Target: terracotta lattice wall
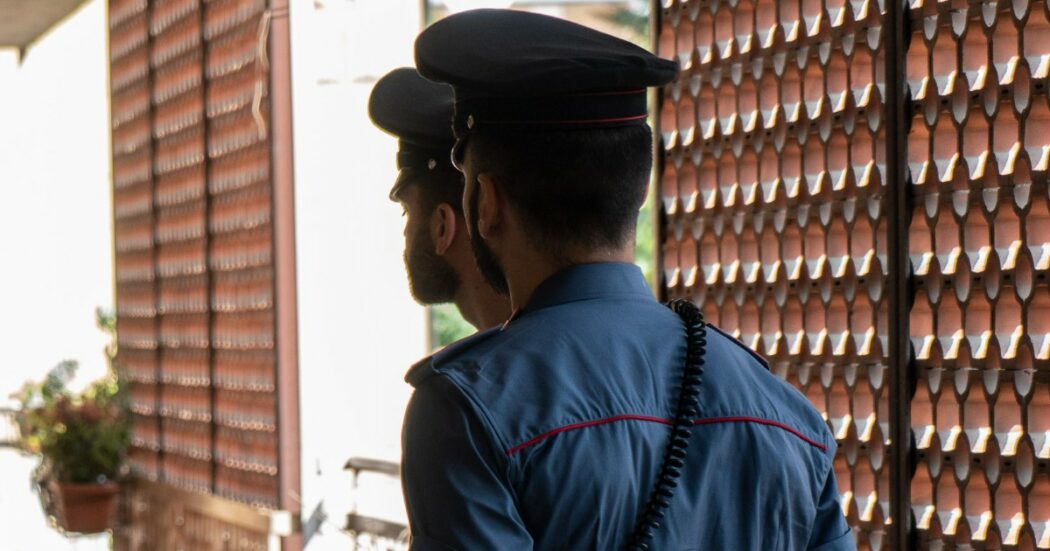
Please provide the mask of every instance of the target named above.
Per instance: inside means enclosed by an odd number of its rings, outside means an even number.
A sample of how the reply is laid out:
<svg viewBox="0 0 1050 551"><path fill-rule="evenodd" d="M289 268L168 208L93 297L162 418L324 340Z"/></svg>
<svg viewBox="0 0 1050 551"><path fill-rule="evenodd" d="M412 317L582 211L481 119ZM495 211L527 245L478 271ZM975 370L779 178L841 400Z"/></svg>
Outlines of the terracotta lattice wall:
<svg viewBox="0 0 1050 551"><path fill-rule="evenodd" d="M271 159L270 73L266 57L270 14L265 0L111 0L109 13L111 66L114 205L119 352L117 366L130 395L134 424L130 463L135 474L145 479L267 508L279 508L278 366L276 348L274 190Z"/></svg>
<svg viewBox="0 0 1050 551"><path fill-rule="evenodd" d="M1050 249L1050 213L1047 202L1046 172L1050 142L1050 112L1047 94L1047 70L1050 66L1050 9L1043 1L936 3L920 0L910 5L906 79L913 113L906 145L911 210L908 240L914 296L909 320L917 387L911 406L911 423L919 459L911 487L911 507L923 540L991 547L1050 548L1050 384L1050 292L1046 281Z"/></svg>
<svg viewBox="0 0 1050 551"><path fill-rule="evenodd" d="M1050 162L1050 103L1046 94L1050 69L1050 9L1043 1L987 2L913 0L902 8L897 24L888 20L885 0L674 0L658 6L658 51L681 62L682 75L660 95L663 287L669 297L692 297L712 321L770 359L774 371L794 384L823 412L840 445L835 467L844 510L862 548L890 548L891 502L905 492L891 491L892 458L908 453L914 472L904 472L911 543L923 547L1050 548L1050 291L1050 208L1045 174ZM895 134L888 130L887 48L894 33L901 33L904 100L897 110L903 122ZM892 419L888 385L896 376L910 392L910 418ZM902 186L888 186L887 149L902 142ZM911 350L894 359L889 353L893 323L910 336ZM890 274L888 256L905 247L911 260L909 273ZM893 424L910 423L912 445L894 446ZM909 313L890 320L892 293L903 293ZM901 224L901 242L889 243L889 225Z"/></svg>

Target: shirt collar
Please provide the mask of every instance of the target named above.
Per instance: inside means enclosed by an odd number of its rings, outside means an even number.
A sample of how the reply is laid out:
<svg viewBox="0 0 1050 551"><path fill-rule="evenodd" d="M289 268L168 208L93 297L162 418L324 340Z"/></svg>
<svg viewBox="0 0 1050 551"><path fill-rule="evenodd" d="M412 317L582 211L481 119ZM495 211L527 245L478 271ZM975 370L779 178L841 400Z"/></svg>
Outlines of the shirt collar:
<svg viewBox="0 0 1050 551"><path fill-rule="evenodd" d="M592 263L573 265L558 272L541 283L535 290L521 313L525 313L551 306L582 300L626 295L647 297L652 299L653 295L639 267L630 263Z"/></svg>

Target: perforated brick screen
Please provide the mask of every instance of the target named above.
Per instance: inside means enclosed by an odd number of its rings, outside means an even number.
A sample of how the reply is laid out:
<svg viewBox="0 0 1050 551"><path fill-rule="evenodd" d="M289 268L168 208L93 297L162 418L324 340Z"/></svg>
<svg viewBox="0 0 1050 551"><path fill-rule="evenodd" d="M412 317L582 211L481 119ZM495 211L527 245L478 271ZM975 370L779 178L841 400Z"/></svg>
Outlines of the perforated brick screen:
<svg viewBox="0 0 1050 551"><path fill-rule="evenodd" d="M733 1L665 1L658 8L658 53L681 62L681 78L662 92L660 118L664 241L662 249L664 291L671 297L690 297L702 306L707 318L770 359L774 371L795 385L823 412L840 445L835 465L843 509L863 548L887 548L891 519L890 459L908 447L893 445L888 383L894 376L913 381L910 411L915 470L909 476L912 541L929 548L1050 548L1050 294L1050 213L1046 176L1050 155L1050 104L1046 93L1050 62L1050 11L1044 1L984 2L915 0L903 8L902 25L888 23L886 2L862 0L739 0ZM895 32L906 34L904 123L896 136L887 133L886 43ZM906 141L904 185L888 188L887 147ZM911 356L889 357L891 323L910 334ZM911 261L909 273L889 274L887 252L906 246ZM909 315L889 320L891 292L906 292ZM897 222L905 228L898 243L889 243L887 228ZM890 193L906 193L907 209L896 209Z"/></svg>

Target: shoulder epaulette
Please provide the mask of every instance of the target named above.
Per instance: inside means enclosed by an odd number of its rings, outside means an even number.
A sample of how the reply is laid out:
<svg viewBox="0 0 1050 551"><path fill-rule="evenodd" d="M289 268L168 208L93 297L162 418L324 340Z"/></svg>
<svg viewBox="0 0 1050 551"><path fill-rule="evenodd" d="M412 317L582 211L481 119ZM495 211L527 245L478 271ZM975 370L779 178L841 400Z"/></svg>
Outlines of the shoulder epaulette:
<svg viewBox="0 0 1050 551"><path fill-rule="evenodd" d="M712 330L726 337L731 342L744 350L754 358L764 367L768 370L770 369L769 362L755 351L731 335L711 324L706 324L707 328Z"/></svg>
<svg viewBox="0 0 1050 551"><path fill-rule="evenodd" d="M475 333L452 343L431 355L415 363L408 371L405 377L406 382L415 387L430 377L436 374L439 367L453 360L461 354L480 342L486 340L493 335L499 333L500 328L496 327Z"/></svg>

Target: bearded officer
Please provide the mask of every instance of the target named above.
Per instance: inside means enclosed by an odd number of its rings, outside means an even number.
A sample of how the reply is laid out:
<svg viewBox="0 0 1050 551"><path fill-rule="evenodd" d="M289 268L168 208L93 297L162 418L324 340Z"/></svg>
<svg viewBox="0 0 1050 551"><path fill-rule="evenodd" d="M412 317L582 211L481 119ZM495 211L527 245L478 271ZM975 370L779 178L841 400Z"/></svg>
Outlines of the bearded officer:
<svg viewBox="0 0 1050 551"><path fill-rule="evenodd" d="M450 163L450 153L454 140L450 124L453 111L453 95L451 87L425 80L412 68L398 68L381 78L374 87L369 102L369 115L376 126L399 139L398 176L389 194L391 199L401 204L406 218L404 258L412 295L422 305L454 302L465 320L477 328L484 329L505 321L509 313L507 298L498 295L482 278L470 248L462 210L463 178Z"/></svg>
<svg viewBox="0 0 1050 551"><path fill-rule="evenodd" d="M465 175L465 215L475 253L488 282L509 296L516 313L505 326L471 337L414 366L406 378L415 388L403 429L403 484L415 550L562 549L846 550L856 547L839 505L833 467L835 441L822 417L798 391L770 373L763 359L703 321L694 304L679 301L669 308L656 302L633 258L635 224L650 178L652 135L647 123L646 87L665 85L676 77L677 66L623 40L559 19L507 10L478 10L449 16L424 31L416 40L416 66L425 78L452 85L455 91L455 159Z"/></svg>

